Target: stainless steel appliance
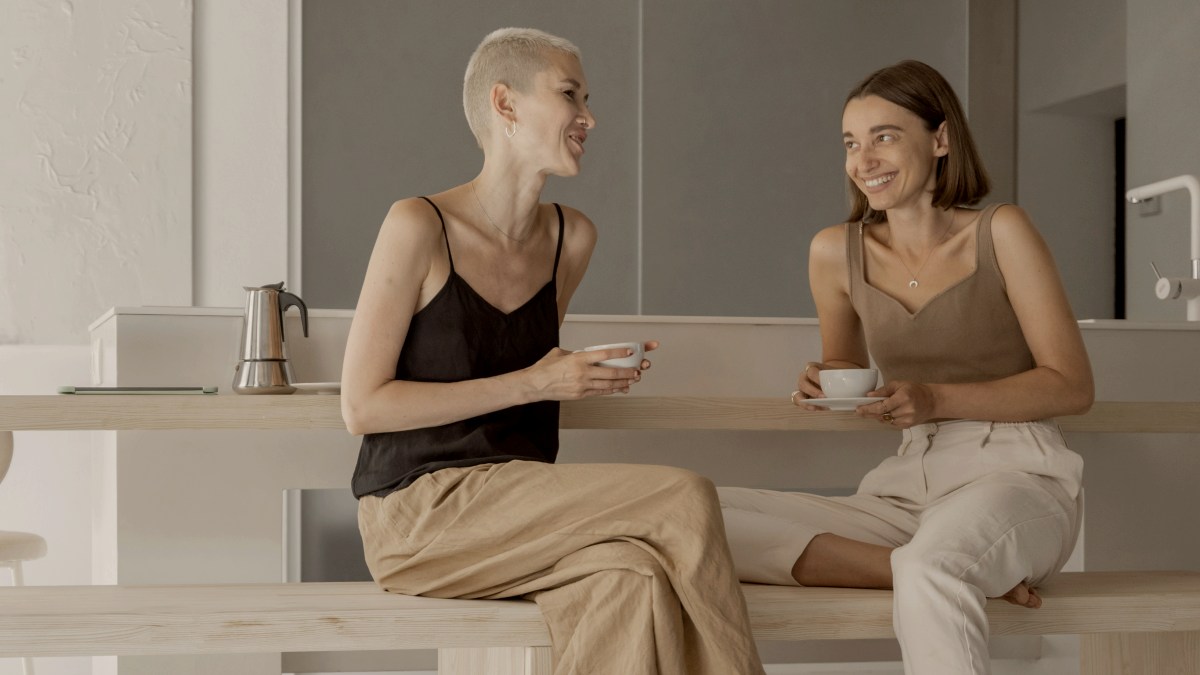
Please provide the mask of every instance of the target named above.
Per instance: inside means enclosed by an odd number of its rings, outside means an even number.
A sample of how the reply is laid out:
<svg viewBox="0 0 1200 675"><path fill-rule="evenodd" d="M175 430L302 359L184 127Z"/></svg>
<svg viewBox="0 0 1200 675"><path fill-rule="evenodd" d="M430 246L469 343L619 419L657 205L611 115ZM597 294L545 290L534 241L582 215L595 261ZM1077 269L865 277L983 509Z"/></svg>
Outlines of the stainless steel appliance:
<svg viewBox="0 0 1200 675"><path fill-rule="evenodd" d="M307 307L299 297L284 290L284 281L279 283L258 287L243 287L247 292L240 351L240 360L235 370L233 390L240 394L292 394L296 389L291 385L295 378L287 358L283 319L284 310L292 306L299 308L304 335L308 337Z"/></svg>

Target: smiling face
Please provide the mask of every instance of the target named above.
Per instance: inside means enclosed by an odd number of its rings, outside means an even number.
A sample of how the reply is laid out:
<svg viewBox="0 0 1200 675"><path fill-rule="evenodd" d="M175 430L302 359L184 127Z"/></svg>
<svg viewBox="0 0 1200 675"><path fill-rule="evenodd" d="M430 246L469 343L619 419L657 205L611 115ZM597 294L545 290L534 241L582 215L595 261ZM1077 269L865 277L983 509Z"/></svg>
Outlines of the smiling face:
<svg viewBox="0 0 1200 675"><path fill-rule="evenodd" d="M527 91L518 92L514 105L514 111L519 130L511 140L524 148L539 166L541 173L564 176L572 176L578 174L589 129L593 128L596 122L588 107L588 88L581 64L576 57L568 53L556 51L548 55L549 66L535 75Z"/></svg>
<svg viewBox="0 0 1200 675"><path fill-rule="evenodd" d="M878 96L869 95L847 101L843 114L843 138L846 154L846 172L853 183L866 197L871 208L880 211L931 202L936 179L937 160L949 153L944 124L931 132L920 117L903 107Z"/></svg>

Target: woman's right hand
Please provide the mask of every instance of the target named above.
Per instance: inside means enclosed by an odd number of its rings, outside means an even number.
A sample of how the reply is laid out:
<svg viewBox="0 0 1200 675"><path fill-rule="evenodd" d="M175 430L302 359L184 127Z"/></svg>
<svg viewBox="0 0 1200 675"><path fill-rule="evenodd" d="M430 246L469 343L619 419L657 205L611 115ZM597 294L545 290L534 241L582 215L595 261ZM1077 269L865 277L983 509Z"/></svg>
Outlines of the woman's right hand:
<svg viewBox="0 0 1200 675"><path fill-rule="evenodd" d="M808 362L798 377L797 390L792 393L791 398L793 404L810 411L825 410L824 408L806 404L805 400L825 397L820 385L819 374L821 370L833 367L825 363L815 362Z"/></svg>
<svg viewBox="0 0 1200 675"><path fill-rule="evenodd" d="M600 361L626 357L632 354L632 350L626 348L573 352L555 347L545 356L525 370L534 391L534 400L573 400L617 393L628 393L630 386L641 380L640 370L633 368L614 368L596 365Z"/></svg>

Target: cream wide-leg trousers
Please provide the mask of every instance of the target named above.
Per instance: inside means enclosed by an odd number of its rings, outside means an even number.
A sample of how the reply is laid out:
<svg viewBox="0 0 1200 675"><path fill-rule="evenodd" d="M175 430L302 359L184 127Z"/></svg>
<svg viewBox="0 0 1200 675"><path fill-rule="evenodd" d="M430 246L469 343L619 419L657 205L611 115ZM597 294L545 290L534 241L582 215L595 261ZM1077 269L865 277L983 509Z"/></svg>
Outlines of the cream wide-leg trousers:
<svg viewBox="0 0 1200 675"><path fill-rule="evenodd" d="M506 463L439 470L386 497L363 497L359 504L359 522L368 566L376 582L389 592L447 598L487 598L530 597L538 603L550 628L555 675L760 675L764 672L752 638L745 602L735 575L712 482L687 470L664 467L609 464L558 465L514 460Z"/></svg>
<svg viewBox="0 0 1200 675"><path fill-rule="evenodd" d="M865 476L855 496L834 497L741 488L718 488L729 541L740 580L781 585L797 585L790 571L814 536L827 533L894 548L891 558L894 587L894 623L908 675L988 675L986 598L1001 596L1023 581L1035 587L1060 570L1071 554L1078 534L1083 460L1067 447L1055 422L1001 423L964 420L920 425L905 430L899 451Z"/></svg>

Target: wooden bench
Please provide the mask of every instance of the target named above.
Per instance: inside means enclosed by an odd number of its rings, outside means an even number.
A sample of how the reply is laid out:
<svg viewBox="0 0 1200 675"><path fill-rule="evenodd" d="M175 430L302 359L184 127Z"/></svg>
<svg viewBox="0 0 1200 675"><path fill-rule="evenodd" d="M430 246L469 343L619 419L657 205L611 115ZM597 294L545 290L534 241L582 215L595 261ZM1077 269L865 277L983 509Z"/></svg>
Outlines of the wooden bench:
<svg viewBox="0 0 1200 675"><path fill-rule="evenodd" d="M540 666L498 672L549 673L549 635L536 605L526 601L447 600L386 594L369 582L139 586L27 587L4 589L0 596L0 656L126 655L334 651L439 648L441 673L481 673L480 662L529 661ZM1195 673L1200 623L1200 572L1086 572L1064 573L1042 590L1045 601L1041 610L1022 609L1001 601L991 601L987 607L993 634L1084 634L1084 673ZM892 638L891 592L851 589L781 587L744 584L755 638L770 640ZM1153 657L1161 670L1129 663L1130 641L1154 646ZM1118 653L1128 670L1097 669Z"/></svg>
<svg viewBox="0 0 1200 675"><path fill-rule="evenodd" d="M130 655L339 651L438 648L440 674L550 674L549 637L537 607L526 601L447 600L389 595L368 582L0 588L0 656ZM1085 675L1140 675L1200 673L1200 571L1134 572L1066 572L1042 589L1044 607L1033 611L992 600L987 609L993 634L1081 634L1081 672ZM337 397L221 397L182 402L178 398L142 399L134 416L113 398L0 397L0 428L24 429L323 428L341 427ZM775 399L742 399L621 397L563 405L563 428L580 429L862 430L880 427L846 413L806 413ZM849 589L791 588L744 584L755 637L766 640L892 638L891 592ZM1200 403L1099 403L1089 415L1061 420L1065 431L1200 433Z"/></svg>

